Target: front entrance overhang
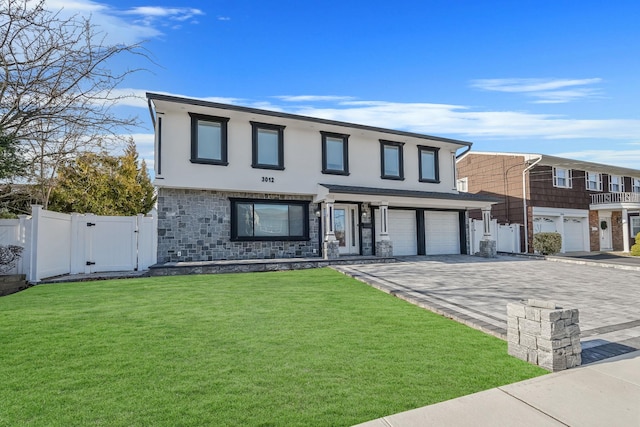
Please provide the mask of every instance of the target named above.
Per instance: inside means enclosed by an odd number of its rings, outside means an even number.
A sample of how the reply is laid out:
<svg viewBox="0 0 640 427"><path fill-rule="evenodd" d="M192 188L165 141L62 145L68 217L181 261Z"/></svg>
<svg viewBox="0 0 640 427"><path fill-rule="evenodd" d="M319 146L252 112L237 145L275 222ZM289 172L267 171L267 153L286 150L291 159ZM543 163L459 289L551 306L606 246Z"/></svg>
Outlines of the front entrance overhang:
<svg viewBox="0 0 640 427"><path fill-rule="evenodd" d="M501 202L497 198L483 195L467 193L449 193L391 189L327 184L318 184L317 193L314 199L315 204L328 200L336 201L364 202L375 206L385 204L396 207L412 207L421 208L465 210L470 209L479 209Z"/></svg>

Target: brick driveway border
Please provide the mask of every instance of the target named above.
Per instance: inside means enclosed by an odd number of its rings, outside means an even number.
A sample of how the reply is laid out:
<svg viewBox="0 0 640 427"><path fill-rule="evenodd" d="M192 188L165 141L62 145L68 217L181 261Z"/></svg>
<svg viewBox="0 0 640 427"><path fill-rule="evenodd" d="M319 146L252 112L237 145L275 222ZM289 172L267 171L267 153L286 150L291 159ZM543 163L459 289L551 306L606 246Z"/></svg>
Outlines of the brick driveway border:
<svg viewBox="0 0 640 427"><path fill-rule="evenodd" d="M554 301L562 307L579 309L583 352L583 364L635 350L640 348L640 271L606 268L593 265L582 265L503 256L493 259L488 259L464 255L446 256L424 256L399 258L398 263L337 266L334 269L415 304L501 338L506 339L506 304L530 298Z"/></svg>

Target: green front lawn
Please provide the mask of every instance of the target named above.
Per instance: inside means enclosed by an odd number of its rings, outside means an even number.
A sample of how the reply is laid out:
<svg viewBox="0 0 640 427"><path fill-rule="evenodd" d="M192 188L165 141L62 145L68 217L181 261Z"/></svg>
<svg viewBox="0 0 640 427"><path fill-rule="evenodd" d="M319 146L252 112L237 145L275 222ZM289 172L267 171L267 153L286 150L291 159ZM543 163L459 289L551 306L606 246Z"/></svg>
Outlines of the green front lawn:
<svg viewBox="0 0 640 427"><path fill-rule="evenodd" d="M20 293L0 298L0 425L200 426L204 425L345 426L540 375L546 372L507 355L505 342L419 308L331 270L321 269L289 272L134 279L37 286Z"/></svg>

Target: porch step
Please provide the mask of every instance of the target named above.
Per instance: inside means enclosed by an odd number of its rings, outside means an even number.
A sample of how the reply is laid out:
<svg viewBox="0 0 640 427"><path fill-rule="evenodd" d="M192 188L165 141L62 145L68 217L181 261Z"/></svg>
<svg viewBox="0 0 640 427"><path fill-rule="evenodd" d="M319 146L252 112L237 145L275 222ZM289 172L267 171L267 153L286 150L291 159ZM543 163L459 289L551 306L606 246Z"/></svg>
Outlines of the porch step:
<svg viewBox="0 0 640 427"><path fill-rule="evenodd" d="M396 257L356 256L347 256L336 259L328 260L321 258L290 258L270 259L203 261L193 262L173 262L153 265L149 267L149 276L165 276L199 274L208 274L273 271L306 269L323 267L335 265L367 264L378 263L390 263L397 262Z"/></svg>

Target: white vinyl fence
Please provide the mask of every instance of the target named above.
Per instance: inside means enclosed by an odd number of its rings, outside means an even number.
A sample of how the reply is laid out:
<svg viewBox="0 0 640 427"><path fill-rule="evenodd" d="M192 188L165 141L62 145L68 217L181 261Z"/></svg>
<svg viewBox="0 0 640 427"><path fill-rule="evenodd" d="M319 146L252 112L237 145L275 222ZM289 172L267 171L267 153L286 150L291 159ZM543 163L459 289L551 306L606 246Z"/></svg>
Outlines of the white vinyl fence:
<svg viewBox="0 0 640 427"><path fill-rule="evenodd" d="M491 239L497 241L497 251L501 252L516 253L521 253L520 234L520 224L497 225L497 220L493 219L491 222ZM482 240L484 231L483 226L483 221L479 220L469 219L469 226L471 238L471 255L479 252L480 241Z"/></svg>
<svg viewBox="0 0 640 427"><path fill-rule="evenodd" d="M146 216L140 215L128 217L108 216L99 216L91 214L65 214L44 210L41 206L33 205L31 216L22 215L19 220L0 220L0 245L20 245L24 250L22 258L11 273L26 274L28 282L36 283L45 278L67 274L94 273L100 272L144 270L156 262L157 234L157 217L154 212Z"/></svg>

